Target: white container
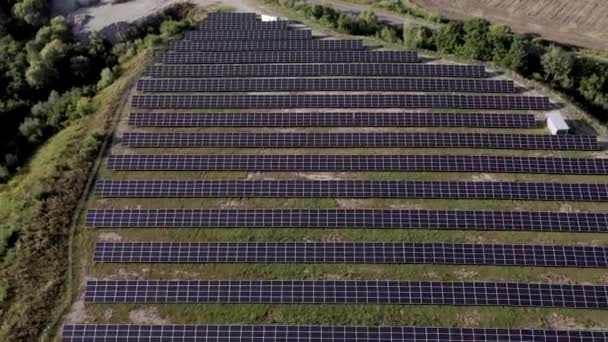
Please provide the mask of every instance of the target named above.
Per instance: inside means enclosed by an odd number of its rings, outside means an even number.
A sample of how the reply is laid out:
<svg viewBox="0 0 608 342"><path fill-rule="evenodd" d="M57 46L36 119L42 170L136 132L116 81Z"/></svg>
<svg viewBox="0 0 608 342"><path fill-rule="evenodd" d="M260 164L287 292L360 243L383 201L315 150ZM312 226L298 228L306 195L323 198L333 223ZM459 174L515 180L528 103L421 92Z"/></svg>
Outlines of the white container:
<svg viewBox="0 0 608 342"><path fill-rule="evenodd" d="M551 134L556 135L566 134L569 133L570 129L568 125L561 115L560 111L553 111L546 114L546 120L547 126L551 133Z"/></svg>

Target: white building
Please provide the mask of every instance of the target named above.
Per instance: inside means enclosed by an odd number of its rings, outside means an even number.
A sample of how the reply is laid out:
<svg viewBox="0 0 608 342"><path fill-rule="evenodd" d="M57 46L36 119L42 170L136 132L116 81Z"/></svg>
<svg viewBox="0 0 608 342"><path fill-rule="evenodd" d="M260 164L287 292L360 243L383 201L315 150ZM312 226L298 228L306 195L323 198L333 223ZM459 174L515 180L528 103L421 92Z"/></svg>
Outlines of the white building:
<svg viewBox="0 0 608 342"><path fill-rule="evenodd" d="M546 120L547 126L551 133L555 135L565 134L569 133L570 128L562 116L560 111L553 111L546 114Z"/></svg>

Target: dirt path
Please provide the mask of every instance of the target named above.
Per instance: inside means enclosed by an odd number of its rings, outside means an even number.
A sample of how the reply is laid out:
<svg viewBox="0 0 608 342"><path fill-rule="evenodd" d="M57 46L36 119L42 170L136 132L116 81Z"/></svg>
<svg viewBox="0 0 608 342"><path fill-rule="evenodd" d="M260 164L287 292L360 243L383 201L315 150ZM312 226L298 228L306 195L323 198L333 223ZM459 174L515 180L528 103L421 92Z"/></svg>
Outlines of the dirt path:
<svg viewBox="0 0 608 342"><path fill-rule="evenodd" d="M413 0L416 4L451 18L483 17L493 22L508 24L516 32L538 34L549 40L591 48L602 49L608 49L608 1L603 0L468 0Z"/></svg>
<svg viewBox="0 0 608 342"><path fill-rule="evenodd" d="M381 21L397 26L400 26L406 24L414 24L427 27L434 29L438 27L438 25L425 21L410 18L373 8L375 9L370 9L376 14ZM342 12L345 12L357 14L368 9L358 5L334 1L322 0L304 0L308 3L329 5Z"/></svg>

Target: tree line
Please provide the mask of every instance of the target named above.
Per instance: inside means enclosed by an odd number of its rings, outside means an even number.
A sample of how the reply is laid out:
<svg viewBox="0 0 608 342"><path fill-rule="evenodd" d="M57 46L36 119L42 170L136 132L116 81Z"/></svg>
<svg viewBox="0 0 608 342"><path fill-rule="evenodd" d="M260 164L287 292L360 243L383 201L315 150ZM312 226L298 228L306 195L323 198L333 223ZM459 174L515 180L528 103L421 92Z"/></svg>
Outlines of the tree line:
<svg viewBox="0 0 608 342"><path fill-rule="evenodd" d="M578 53L555 44L548 45L512 31L510 27L503 25L492 25L489 21L480 18L465 20L449 20L430 18L435 22L446 22L436 30L414 24L407 24L402 27L396 27L380 22L374 12L364 11L357 15L339 12L332 7L293 0L265 0L270 3L291 9L339 32L354 35L373 36L392 44L401 44L408 48L432 50L447 55L452 55L485 62L490 62L518 73L527 78L543 82L551 87L572 97L601 121L608 121L608 62ZM399 11L407 10L399 7ZM391 7L396 3L392 0Z"/></svg>
<svg viewBox="0 0 608 342"><path fill-rule="evenodd" d="M87 44L76 41L65 18L59 17L49 18L46 0L0 0L0 106L0 182L8 180L27 160L34 151L51 136L74 121L93 112L96 105L90 100L97 92L113 82L119 69L118 65L134 54L139 46L156 46L162 42L162 37L170 36L187 27L189 23L177 20L180 13L169 13L168 17L162 16L133 29L129 36L134 38L128 42L112 46L97 32L90 33Z"/></svg>

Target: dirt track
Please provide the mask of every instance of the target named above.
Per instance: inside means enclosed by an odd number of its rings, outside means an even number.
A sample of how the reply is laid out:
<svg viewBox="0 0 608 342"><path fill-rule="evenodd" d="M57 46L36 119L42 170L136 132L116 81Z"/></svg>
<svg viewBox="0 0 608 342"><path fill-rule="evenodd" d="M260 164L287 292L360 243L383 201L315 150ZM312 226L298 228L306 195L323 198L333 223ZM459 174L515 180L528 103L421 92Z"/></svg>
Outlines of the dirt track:
<svg viewBox="0 0 608 342"><path fill-rule="evenodd" d="M608 49L608 1L604 0L457 0L412 0L417 4L451 18L460 18L474 16L484 17L490 21L508 24L517 32L539 34L548 39L564 43L599 49Z"/></svg>

